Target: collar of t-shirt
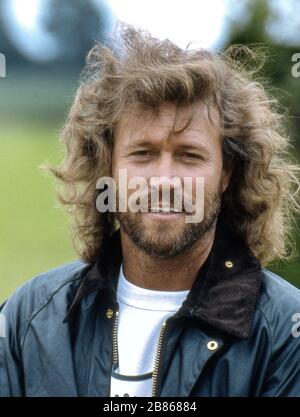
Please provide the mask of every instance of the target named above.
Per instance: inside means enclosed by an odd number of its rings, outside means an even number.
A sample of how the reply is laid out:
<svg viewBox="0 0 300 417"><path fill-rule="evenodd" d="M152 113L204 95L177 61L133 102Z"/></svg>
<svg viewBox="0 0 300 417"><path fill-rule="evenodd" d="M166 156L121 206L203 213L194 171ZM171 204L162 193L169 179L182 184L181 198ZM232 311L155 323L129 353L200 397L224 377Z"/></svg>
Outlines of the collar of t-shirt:
<svg viewBox="0 0 300 417"><path fill-rule="evenodd" d="M149 396L149 384L141 376L152 372L158 337L160 329L164 321L169 317L175 314L181 306L188 294L189 290L179 291L159 291L142 288L129 282L124 275L123 268L123 264L121 264L117 290L117 298L119 305L118 343L119 366L114 375L121 375L118 381L113 378L112 389L112 396L118 395L123 396L124 389L131 396ZM117 393L121 388L122 392Z"/></svg>

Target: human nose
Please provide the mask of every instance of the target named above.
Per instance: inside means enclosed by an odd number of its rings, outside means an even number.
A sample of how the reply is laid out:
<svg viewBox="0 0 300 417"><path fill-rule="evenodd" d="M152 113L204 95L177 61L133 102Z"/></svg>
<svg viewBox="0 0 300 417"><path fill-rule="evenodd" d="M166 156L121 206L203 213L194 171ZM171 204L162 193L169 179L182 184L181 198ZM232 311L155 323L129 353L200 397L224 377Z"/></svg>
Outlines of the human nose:
<svg viewBox="0 0 300 417"><path fill-rule="evenodd" d="M163 152L160 159L159 160L157 168L157 171L155 172L155 176L161 177L165 178L165 181L171 180L172 177L176 176L176 172L172 155L170 152Z"/></svg>
<svg viewBox="0 0 300 417"><path fill-rule="evenodd" d="M171 203L175 204L174 202L175 198L175 194L177 189L181 189L182 185L181 179L176 171L176 166L172 159L172 155L165 155L160 160L155 169L155 175L152 175L150 181L151 187L151 193L154 193L155 196L159 196L159 200L170 199Z"/></svg>

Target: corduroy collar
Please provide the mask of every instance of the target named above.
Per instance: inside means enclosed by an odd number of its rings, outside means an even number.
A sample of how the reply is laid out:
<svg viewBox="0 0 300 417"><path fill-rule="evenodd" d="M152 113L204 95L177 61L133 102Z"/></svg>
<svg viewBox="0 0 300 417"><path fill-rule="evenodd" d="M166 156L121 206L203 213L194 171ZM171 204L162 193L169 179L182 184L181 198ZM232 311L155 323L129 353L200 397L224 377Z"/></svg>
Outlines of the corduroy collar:
<svg viewBox="0 0 300 417"><path fill-rule="evenodd" d="M248 338L250 334L253 315L260 291L262 273L260 263L241 238L219 219L217 225L213 244L209 255L199 271L198 275L191 288L186 299L176 314L178 316L188 316L197 318L222 331L241 338ZM96 263L92 265L84 277L64 320L67 322L84 297L94 291L99 291L105 288L111 289L115 297L122 256L120 233L118 229L111 237L106 240Z"/></svg>

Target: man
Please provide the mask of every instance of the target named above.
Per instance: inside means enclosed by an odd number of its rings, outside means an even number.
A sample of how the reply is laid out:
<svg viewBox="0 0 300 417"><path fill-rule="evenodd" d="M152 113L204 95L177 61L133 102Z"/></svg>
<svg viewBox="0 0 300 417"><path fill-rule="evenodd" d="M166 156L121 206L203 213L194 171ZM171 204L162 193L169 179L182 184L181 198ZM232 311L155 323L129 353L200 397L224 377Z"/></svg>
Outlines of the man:
<svg viewBox="0 0 300 417"><path fill-rule="evenodd" d="M66 186L60 201L71 208L75 219L74 238L80 259L35 277L14 293L2 307L1 314L5 321L5 332L0 339L0 396L300 396L300 341L297 321L300 311L300 291L264 267L275 258L287 258L288 233L293 213L299 211L298 197L293 190L298 184L299 168L287 160L288 138L282 135L280 119L263 87L225 54L216 54L202 50L182 50L168 41L160 41L143 32L126 25L121 30L120 41L110 48L97 44L88 56L86 78L79 88L62 135L66 145L66 156L62 166L50 169ZM141 178L147 186L137 198L133 198L137 190L127 184ZM115 188L101 187L98 182L103 177L114 179ZM163 185L169 186L170 196L169 205L164 199ZM190 221L203 202L199 221ZM113 210L115 201L111 202L112 190L116 192L117 209ZM202 189L199 178L204 180L203 200L198 199ZM131 200L140 205L141 210L132 210ZM154 205L152 195L159 196Z"/></svg>

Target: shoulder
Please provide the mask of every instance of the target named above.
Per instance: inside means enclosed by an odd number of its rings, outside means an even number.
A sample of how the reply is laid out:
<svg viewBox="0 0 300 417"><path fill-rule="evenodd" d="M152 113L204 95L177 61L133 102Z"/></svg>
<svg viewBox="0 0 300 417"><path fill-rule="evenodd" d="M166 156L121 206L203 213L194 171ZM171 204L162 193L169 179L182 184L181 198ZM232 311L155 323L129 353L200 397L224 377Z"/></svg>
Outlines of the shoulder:
<svg viewBox="0 0 300 417"><path fill-rule="evenodd" d="M20 337L24 333L26 327L32 319L45 307L53 302L63 310L67 311L67 306L69 301L75 293L86 271L89 269L90 265L79 260L74 261L64 264L52 269L48 270L33 277L27 281L12 294L0 308L2 317L5 317L8 328L10 327L18 328Z"/></svg>
<svg viewBox="0 0 300 417"><path fill-rule="evenodd" d="M300 290L280 276L274 273L267 269L262 268L262 284L261 295L259 303L260 306L267 314L269 309L277 307L277 309L282 308L290 310L296 307L300 310Z"/></svg>
<svg viewBox="0 0 300 417"><path fill-rule="evenodd" d="M278 342L283 343L288 340L291 341L296 338L293 335L293 329L295 326L295 322L300 321L300 290L280 276L262 267L262 282L260 298L257 305L257 309L265 323L268 329L271 338L275 347Z"/></svg>

